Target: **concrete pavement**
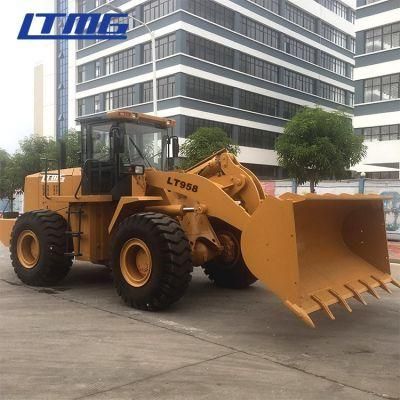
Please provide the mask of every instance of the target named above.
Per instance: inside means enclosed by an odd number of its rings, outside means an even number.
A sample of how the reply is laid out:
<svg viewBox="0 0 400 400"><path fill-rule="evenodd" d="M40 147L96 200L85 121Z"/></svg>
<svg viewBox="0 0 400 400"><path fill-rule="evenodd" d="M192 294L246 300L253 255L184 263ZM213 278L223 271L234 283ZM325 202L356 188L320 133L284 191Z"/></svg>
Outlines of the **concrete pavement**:
<svg viewBox="0 0 400 400"><path fill-rule="evenodd" d="M222 290L211 285L200 270L196 270L189 292L183 300L168 311L160 313L147 313L125 307L114 291L110 275L105 268L81 263L74 266L70 274L60 286L52 288L32 288L22 285L14 275L5 247L0 247L0 396L1 400L28 399L240 399L318 400L322 399L395 399L400 397L399 313L400 309L400 290L394 288L391 297L382 291L380 301L369 296L367 308L352 300L353 313L349 314L339 306L333 307L337 321L331 321L321 313L314 317L318 329L312 330L300 322L272 295L259 284L245 291ZM400 264L393 267L394 276L400 277Z"/></svg>
<svg viewBox="0 0 400 400"><path fill-rule="evenodd" d="M396 242L392 241L390 242L388 242L389 256L391 261L392 259L394 263L395 262L400 263L400 242Z"/></svg>

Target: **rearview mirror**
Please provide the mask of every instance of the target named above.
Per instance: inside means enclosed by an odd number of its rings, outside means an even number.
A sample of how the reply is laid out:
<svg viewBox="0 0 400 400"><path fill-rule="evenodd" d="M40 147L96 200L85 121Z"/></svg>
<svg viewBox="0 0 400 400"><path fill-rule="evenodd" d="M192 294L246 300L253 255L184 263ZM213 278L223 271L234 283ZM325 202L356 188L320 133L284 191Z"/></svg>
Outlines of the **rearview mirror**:
<svg viewBox="0 0 400 400"><path fill-rule="evenodd" d="M172 157L174 158L178 158L179 156L179 150L180 152L179 143L179 138L177 136L173 136L172 139Z"/></svg>

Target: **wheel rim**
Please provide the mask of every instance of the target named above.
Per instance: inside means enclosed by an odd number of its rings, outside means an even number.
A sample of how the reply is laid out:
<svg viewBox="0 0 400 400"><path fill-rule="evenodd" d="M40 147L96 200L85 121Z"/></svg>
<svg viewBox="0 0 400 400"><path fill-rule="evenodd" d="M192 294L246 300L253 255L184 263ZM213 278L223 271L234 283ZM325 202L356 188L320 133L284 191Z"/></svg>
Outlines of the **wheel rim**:
<svg viewBox="0 0 400 400"><path fill-rule="evenodd" d="M152 259L150 251L146 244L142 240L134 238L126 242L123 247L120 256L120 263L121 271L127 283L134 287L141 287L145 285L150 278L152 270Z"/></svg>
<svg viewBox="0 0 400 400"><path fill-rule="evenodd" d="M222 262L226 265L231 265L235 263L239 259L240 253L240 244L237 239L232 233L228 231L218 233L218 238L223 246L223 250L220 256Z"/></svg>
<svg viewBox="0 0 400 400"><path fill-rule="evenodd" d="M39 241L37 235L33 231L29 230L24 230L19 236L17 242L17 253L19 261L24 268L30 269L35 267L39 260L40 254L40 246Z"/></svg>

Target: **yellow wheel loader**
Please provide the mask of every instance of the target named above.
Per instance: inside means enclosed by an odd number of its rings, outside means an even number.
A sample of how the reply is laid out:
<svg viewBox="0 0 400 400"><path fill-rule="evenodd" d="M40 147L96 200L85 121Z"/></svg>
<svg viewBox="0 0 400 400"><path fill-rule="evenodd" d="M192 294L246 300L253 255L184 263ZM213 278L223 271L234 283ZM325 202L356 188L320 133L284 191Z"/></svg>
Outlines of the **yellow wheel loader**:
<svg viewBox="0 0 400 400"><path fill-rule="evenodd" d="M295 314L310 326L315 327L310 314L321 309L333 320L332 305L337 303L351 311L347 300L352 297L365 304L362 295L365 291L378 298L378 287L390 292L388 284L400 285L391 277L386 239L382 198L376 195L304 195L286 194L278 198L266 196L256 176L238 162L232 154L222 150L185 171L168 170L169 150L172 146L175 157L178 151L177 139L168 135L175 121L118 109L100 118L90 118L82 121L82 168L50 170L47 165L43 172L28 176L25 182L24 214L15 220L0 220L0 240L10 247L12 264L18 277L26 284L43 286L56 284L66 276L74 258L98 264L111 264L117 292L128 305L145 310L162 310L180 299L189 285L193 266L202 266L210 279L221 287L243 289L259 279Z"/></svg>

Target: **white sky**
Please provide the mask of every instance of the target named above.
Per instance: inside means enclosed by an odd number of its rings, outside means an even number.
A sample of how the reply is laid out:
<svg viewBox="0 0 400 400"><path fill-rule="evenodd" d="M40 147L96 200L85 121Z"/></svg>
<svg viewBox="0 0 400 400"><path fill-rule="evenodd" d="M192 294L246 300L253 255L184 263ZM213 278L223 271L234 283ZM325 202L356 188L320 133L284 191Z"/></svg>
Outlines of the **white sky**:
<svg viewBox="0 0 400 400"><path fill-rule="evenodd" d="M24 137L33 134L33 86L34 66L43 62L48 55L46 47L50 42L43 40L16 40L25 14L29 12L53 12L52 0L16 0L7 2L7 15L3 17L0 26L1 48L0 73L0 115L1 119L0 138L0 147L10 152L15 151L18 146L18 141Z"/></svg>

